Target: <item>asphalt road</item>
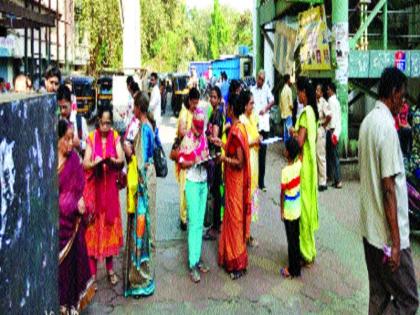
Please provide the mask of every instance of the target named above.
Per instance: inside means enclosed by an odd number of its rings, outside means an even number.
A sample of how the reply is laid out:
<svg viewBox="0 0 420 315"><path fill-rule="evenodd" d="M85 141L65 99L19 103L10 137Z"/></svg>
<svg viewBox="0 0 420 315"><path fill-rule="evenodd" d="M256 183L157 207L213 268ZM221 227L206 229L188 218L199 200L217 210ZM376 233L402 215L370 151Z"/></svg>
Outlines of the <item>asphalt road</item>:
<svg viewBox="0 0 420 315"><path fill-rule="evenodd" d="M211 268L211 272L203 276L200 284L193 284L190 280L187 267L186 233L178 229L178 187L175 181L173 165L168 159L170 169L167 178L158 180L157 250L154 260L156 291L152 297L137 299L122 297L122 282L112 288L107 281L103 264L99 269L98 291L93 301L83 314L367 314L368 292L367 272L364 260L363 248L358 225L358 209L360 184L356 181L346 181L342 190L330 189L320 194L319 203L320 228L316 236L318 255L315 265L309 269L304 269L302 277L294 280L282 279L279 273L279 268L287 263L287 245L284 227L279 216L279 194L280 170L284 163L281 153L280 145L274 145L268 150L266 180L267 192L261 194L261 202L260 221L252 225L252 234L259 240L259 246L249 250L249 268L246 276L236 281L230 280L227 274L217 266L217 242L203 242L203 257ZM175 135L175 118L164 117L160 132L165 149L168 154ZM414 233L411 239L414 262L418 282L420 273L420 236ZM121 277L121 254L115 265L115 269ZM123 191L121 197L122 210L126 208ZM125 209L122 214L125 222Z"/></svg>

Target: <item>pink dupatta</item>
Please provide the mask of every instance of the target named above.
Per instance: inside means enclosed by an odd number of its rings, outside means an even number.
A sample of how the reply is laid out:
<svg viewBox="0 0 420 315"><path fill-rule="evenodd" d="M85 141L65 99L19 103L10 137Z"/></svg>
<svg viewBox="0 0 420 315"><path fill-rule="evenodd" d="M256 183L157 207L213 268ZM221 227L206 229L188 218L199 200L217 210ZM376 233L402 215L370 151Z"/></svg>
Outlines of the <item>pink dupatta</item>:
<svg viewBox="0 0 420 315"><path fill-rule="evenodd" d="M106 222L111 225L112 225L119 214L120 210L119 197L119 190L117 186L118 173L119 173L118 169L112 167L105 163L101 163L97 167L95 171L96 196L95 201L95 212L101 213L105 213ZM102 141L100 131L96 129L90 136L88 140L92 148L92 159L95 160L97 156L104 159L112 157L116 159L117 155L116 146L119 140L119 136L115 131L111 129L108 134L106 141L106 145L102 147Z"/></svg>

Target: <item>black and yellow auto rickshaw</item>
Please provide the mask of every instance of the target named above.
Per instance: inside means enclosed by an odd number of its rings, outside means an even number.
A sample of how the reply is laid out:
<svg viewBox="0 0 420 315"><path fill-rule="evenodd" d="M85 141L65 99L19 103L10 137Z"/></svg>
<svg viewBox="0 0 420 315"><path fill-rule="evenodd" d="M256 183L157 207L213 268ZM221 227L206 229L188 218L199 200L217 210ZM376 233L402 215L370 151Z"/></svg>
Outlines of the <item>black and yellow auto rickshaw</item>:
<svg viewBox="0 0 420 315"><path fill-rule="evenodd" d="M98 79L96 84L97 88L97 102L98 110L101 106L108 105L112 106L112 84L113 80L111 76L104 76L99 79Z"/></svg>
<svg viewBox="0 0 420 315"><path fill-rule="evenodd" d="M171 104L173 112L177 118L182 107L182 104L186 102L189 91L188 84L189 76L186 74L176 74L172 75L172 90L173 88L172 96L172 100Z"/></svg>
<svg viewBox="0 0 420 315"><path fill-rule="evenodd" d="M82 114L84 116L89 119L95 109L96 99L95 79L91 77L85 76L71 76L70 79L72 83L73 92L75 95L78 109L78 113Z"/></svg>

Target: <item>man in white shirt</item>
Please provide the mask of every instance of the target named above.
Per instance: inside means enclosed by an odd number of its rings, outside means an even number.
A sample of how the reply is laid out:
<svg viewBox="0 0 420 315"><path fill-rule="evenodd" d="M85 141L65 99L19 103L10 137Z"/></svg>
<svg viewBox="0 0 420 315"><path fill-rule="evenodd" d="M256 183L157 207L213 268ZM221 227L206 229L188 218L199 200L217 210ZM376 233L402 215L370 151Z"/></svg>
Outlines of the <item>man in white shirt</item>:
<svg viewBox="0 0 420 315"><path fill-rule="evenodd" d="M158 127L160 126L161 118L161 96L159 87L157 83L158 83L158 76L155 72L151 74L150 82L153 88L152 89L149 106L149 112L152 112L156 123L157 128Z"/></svg>
<svg viewBox="0 0 420 315"><path fill-rule="evenodd" d="M317 104L319 115L319 125L318 129L316 151L318 171L318 185L319 191L325 191L327 188L327 172L326 149L326 137L327 131L326 129L329 124L331 120L331 111L328 103L323 96L323 86L319 83L316 88L316 94Z"/></svg>
<svg viewBox="0 0 420 315"><path fill-rule="evenodd" d="M71 110L71 92L69 88L65 85L61 85L58 89L57 94L57 102L59 106L60 112L60 119L64 119L71 123L74 129L74 133L73 146L80 154L83 158L84 152L86 149L86 142L88 135L88 129L86 121L84 117L77 113L77 111Z"/></svg>
<svg viewBox="0 0 420 315"><path fill-rule="evenodd" d="M401 71L395 68L386 68L382 74L378 89L379 99L376 103L375 108L366 116L361 125L359 139L359 156L361 192L360 225L363 238L365 257L369 279L369 314L416 314L419 304L416 280L410 248L407 186L403 158L395 125L394 116L398 114L402 106L407 84L407 78Z"/></svg>
<svg viewBox="0 0 420 315"><path fill-rule="evenodd" d="M336 87L334 83L330 82L327 87L328 103L332 116L327 128L326 140L327 144L327 172L332 179L334 187L340 189L342 188L340 164L338 150L338 144L340 136L341 130L341 107L336 95Z"/></svg>
<svg viewBox="0 0 420 315"><path fill-rule="evenodd" d="M285 84L284 85L280 95L280 108L281 118L283 122L284 132L283 131L284 144L290 137L289 130L293 125L292 115L293 113L293 100L292 95L290 75L286 74L284 77Z"/></svg>
<svg viewBox="0 0 420 315"><path fill-rule="evenodd" d="M264 84L265 80L265 74L264 70L260 70L257 77L256 85L251 88L251 93L253 94L255 106L255 111L259 116L259 121L258 126L259 132L263 139L267 139L269 135L270 127L270 117L269 113L274 104L274 98L268 85ZM267 191L264 183L265 170L266 156L266 146L261 143L259 151L259 188L263 191Z"/></svg>

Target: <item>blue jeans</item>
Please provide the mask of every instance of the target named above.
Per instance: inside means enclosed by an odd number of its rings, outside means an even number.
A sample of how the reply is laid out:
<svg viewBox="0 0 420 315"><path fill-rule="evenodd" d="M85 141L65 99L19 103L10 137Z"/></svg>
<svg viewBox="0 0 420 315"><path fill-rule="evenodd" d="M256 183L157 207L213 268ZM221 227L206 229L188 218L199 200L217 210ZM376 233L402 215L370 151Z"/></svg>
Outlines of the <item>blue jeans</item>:
<svg viewBox="0 0 420 315"><path fill-rule="evenodd" d="M290 137L289 130L293 125L293 123L292 116L289 116L284 119L283 120L283 124L284 132L283 136L284 144Z"/></svg>

